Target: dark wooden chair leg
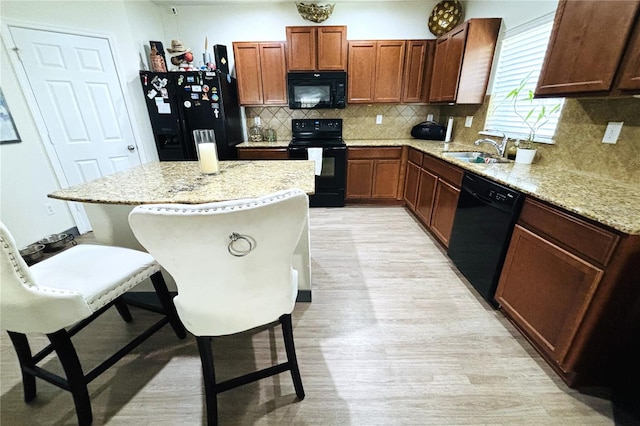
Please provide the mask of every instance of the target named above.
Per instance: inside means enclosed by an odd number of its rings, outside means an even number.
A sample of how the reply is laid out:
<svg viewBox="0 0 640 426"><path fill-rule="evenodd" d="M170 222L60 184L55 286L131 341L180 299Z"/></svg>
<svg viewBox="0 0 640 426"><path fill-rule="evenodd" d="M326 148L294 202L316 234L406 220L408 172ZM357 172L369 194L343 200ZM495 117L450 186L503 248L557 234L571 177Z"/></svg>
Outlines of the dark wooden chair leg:
<svg viewBox="0 0 640 426"><path fill-rule="evenodd" d="M24 368L34 368L35 366L28 340L25 334L8 331L8 334L16 351L20 365L22 374L24 397L25 402L31 402L36 396L36 383L34 375L26 372Z"/></svg>
<svg viewBox="0 0 640 426"><path fill-rule="evenodd" d="M282 326L283 335L287 357L296 394L299 400L304 400L305 395L296 356L293 335L291 316L289 313L280 317L280 322Z"/></svg>
<svg viewBox="0 0 640 426"><path fill-rule="evenodd" d="M212 339L209 337L202 337L196 336L197 343L200 355L202 366L206 402L207 422L207 426L217 426L217 395L218 391L215 376L215 372L213 360L212 343Z"/></svg>
<svg viewBox="0 0 640 426"><path fill-rule="evenodd" d="M56 352L64 370L70 390L74 400L79 426L90 425L92 422L92 413L89 395L83 371L75 349L66 330L63 329L47 335L53 346Z"/></svg>
<svg viewBox="0 0 640 426"><path fill-rule="evenodd" d="M118 298L114 303L114 305L123 320L128 323L132 321L132 319L133 319L127 304L120 298Z"/></svg>
<svg viewBox="0 0 640 426"><path fill-rule="evenodd" d="M152 275L151 278L154 288L161 304L169 320L170 324L178 338L182 339L186 337L186 331L176 312L175 306L172 300L166 285L166 283L160 271Z"/></svg>

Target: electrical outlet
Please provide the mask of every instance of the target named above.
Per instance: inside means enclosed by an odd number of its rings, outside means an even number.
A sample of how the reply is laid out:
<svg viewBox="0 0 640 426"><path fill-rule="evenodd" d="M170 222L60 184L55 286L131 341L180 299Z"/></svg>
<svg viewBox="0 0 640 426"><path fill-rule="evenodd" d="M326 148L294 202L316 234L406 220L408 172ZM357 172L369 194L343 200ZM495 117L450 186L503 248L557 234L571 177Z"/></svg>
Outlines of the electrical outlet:
<svg viewBox="0 0 640 426"><path fill-rule="evenodd" d="M603 143L615 144L620 134L624 122L609 122L602 140L602 144Z"/></svg>
<svg viewBox="0 0 640 426"><path fill-rule="evenodd" d="M433 114L428 114L427 117L427 121L433 121Z"/></svg>
<svg viewBox="0 0 640 426"><path fill-rule="evenodd" d="M472 126L473 118L473 116L466 116L465 123L465 127L469 128L470 127Z"/></svg>
<svg viewBox="0 0 640 426"><path fill-rule="evenodd" d="M376 117L376 124L382 124L382 120L383 116L380 114L379 113Z"/></svg>
<svg viewBox="0 0 640 426"><path fill-rule="evenodd" d="M48 215L54 215L55 213L55 211L52 205L53 204L47 203L45 205L46 211Z"/></svg>

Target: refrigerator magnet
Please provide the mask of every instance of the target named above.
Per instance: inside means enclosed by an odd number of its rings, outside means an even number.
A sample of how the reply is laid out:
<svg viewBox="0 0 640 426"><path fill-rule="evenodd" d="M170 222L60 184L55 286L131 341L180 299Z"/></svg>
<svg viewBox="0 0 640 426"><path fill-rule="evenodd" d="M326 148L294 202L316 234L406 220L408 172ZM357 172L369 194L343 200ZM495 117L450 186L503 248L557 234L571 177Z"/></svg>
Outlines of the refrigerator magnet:
<svg viewBox="0 0 640 426"><path fill-rule="evenodd" d="M152 89L148 91L147 96L149 99L153 99L156 95L158 92L156 90Z"/></svg>
<svg viewBox="0 0 640 426"><path fill-rule="evenodd" d="M195 93L192 93L191 95L191 99L198 100L199 98L199 94Z"/></svg>
<svg viewBox="0 0 640 426"><path fill-rule="evenodd" d="M208 101L209 99L208 95L206 94L208 93L203 93L201 99L204 101Z"/></svg>
<svg viewBox="0 0 640 426"><path fill-rule="evenodd" d="M202 92L202 86L198 85L192 85L191 88L192 92Z"/></svg>
<svg viewBox="0 0 640 426"><path fill-rule="evenodd" d="M185 108L190 108L192 104L191 105L191 101L187 100L186 102L185 100L183 104Z"/></svg>
<svg viewBox="0 0 640 426"><path fill-rule="evenodd" d="M207 93L210 89L208 85L205 85L202 87L202 91L206 93L206 91Z"/></svg>

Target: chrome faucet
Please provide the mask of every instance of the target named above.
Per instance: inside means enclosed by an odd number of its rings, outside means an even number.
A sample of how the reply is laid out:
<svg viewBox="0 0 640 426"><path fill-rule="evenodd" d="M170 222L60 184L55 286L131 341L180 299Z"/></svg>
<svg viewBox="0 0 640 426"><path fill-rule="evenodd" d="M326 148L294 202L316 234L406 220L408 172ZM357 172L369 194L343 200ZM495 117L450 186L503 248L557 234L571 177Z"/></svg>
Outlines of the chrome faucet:
<svg viewBox="0 0 640 426"><path fill-rule="evenodd" d="M494 132L502 134L502 141L499 143L492 139L486 138L480 139L475 141L474 144L479 146L484 143L491 144L497 151L500 157L503 157L506 149L508 138L503 131L496 130L484 130L487 132Z"/></svg>

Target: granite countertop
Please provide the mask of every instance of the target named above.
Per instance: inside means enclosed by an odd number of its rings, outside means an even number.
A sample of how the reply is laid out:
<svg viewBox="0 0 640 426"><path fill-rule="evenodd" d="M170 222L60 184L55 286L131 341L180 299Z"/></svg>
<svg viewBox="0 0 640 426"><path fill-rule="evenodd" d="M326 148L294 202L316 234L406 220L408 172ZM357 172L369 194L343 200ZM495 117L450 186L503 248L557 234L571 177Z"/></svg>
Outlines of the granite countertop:
<svg viewBox="0 0 640 426"><path fill-rule="evenodd" d="M345 140L348 147L361 147L409 146L423 152L517 190L627 234L640 235L640 186L620 182L603 175L563 169L535 164L530 165L518 164L513 162L486 164L471 163L442 155L446 151L480 151L493 152L485 147L477 147L464 143L454 141L446 145L442 142L411 139L395 139L393 140ZM288 141L269 142L245 142L237 147L287 147Z"/></svg>
<svg viewBox="0 0 640 426"><path fill-rule="evenodd" d="M315 191L314 161L300 160L271 160L269 161L221 161L219 175L205 175L200 172L198 163L193 161L177 162L158 162L148 163L49 194L49 197L70 201L94 203L134 205L157 203L173 203L196 204L262 196L277 191L296 187L312 195Z"/></svg>

